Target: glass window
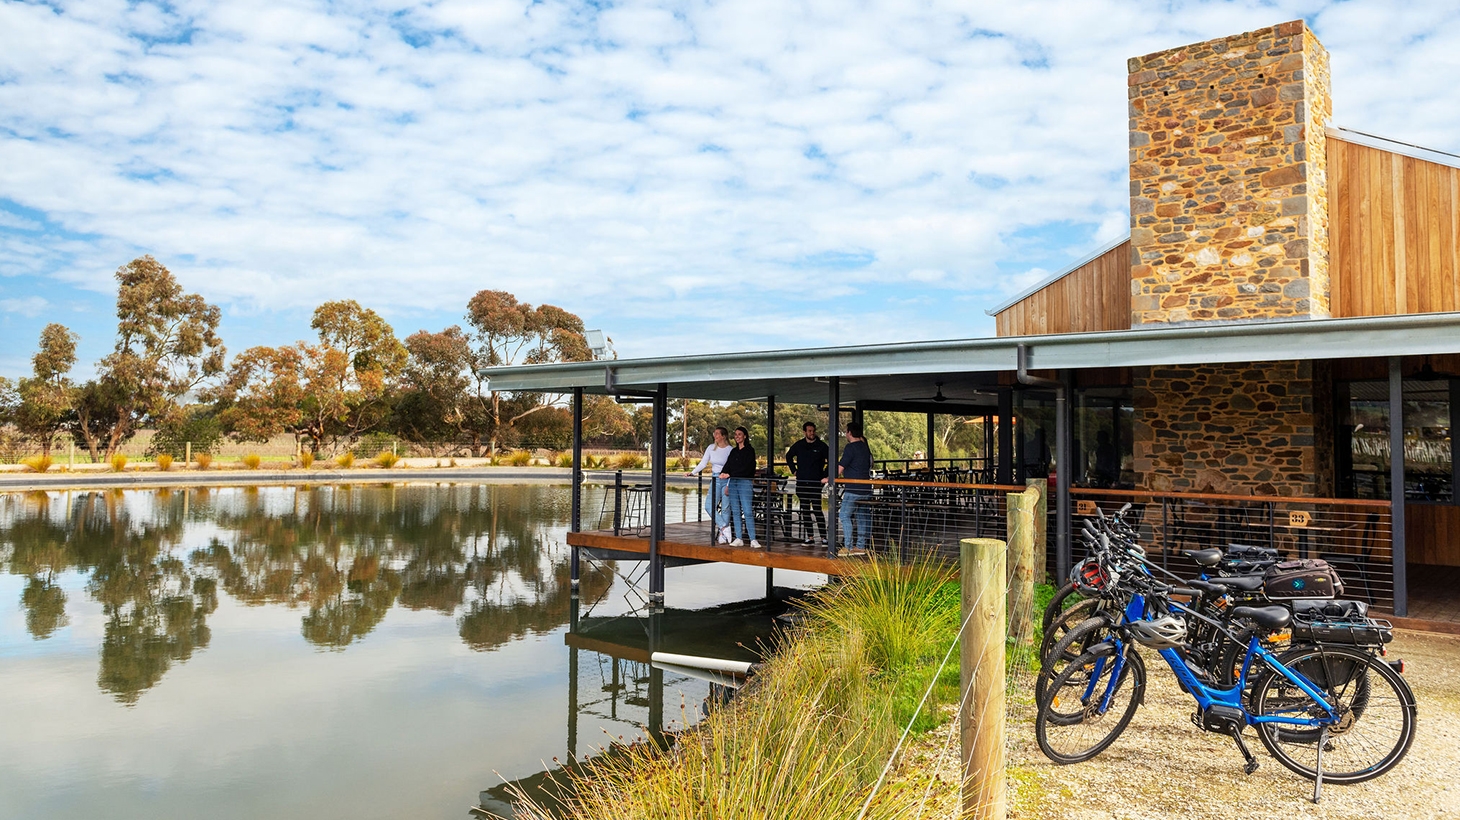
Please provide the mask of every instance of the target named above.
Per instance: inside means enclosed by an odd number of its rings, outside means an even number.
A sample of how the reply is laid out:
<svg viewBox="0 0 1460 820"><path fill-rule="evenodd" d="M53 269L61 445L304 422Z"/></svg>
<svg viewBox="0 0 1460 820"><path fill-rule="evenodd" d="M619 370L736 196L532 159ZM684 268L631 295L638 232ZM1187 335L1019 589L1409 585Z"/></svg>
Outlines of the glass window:
<svg viewBox="0 0 1460 820"><path fill-rule="evenodd" d="M1450 502L1453 498L1453 479L1450 430L1450 381L1446 380L1406 381L1404 385L1404 455L1405 497L1410 500Z"/></svg>
<svg viewBox="0 0 1460 820"><path fill-rule="evenodd" d="M1340 493L1346 497L1386 499L1390 497L1390 419L1387 381L1366 381L1340 385L1340 407L1337 448ZM1452 385L1450 379L1406 380L1403 385L1405 498L1412 501L1453 502L1453 465L1450 434Z"/></svg>

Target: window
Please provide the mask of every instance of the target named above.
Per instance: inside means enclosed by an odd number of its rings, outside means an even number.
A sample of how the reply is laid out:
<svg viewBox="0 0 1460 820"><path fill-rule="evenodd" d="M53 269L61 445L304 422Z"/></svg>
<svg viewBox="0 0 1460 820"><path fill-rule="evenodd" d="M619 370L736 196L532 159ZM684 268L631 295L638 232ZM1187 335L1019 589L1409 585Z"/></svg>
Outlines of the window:
<svg viewBox="0 0 1460 820"><path fill-rule="evenodd" d="M1460 381L1444 377L1405 381L1403 385L1404 460L1404 497L1411 502L1454 503L1455 469L1451 444L1452 398ZM1346 497L1390 499L1390 411L1387 381L1339 383L1336 455L1339 494Z"/></svg>

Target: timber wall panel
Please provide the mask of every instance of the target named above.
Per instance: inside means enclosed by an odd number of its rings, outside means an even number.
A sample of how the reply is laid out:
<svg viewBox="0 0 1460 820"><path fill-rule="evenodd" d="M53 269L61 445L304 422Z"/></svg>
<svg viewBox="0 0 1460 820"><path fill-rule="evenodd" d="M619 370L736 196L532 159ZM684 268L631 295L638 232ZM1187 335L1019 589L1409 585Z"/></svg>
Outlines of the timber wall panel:
<svg viewBox="0 0 1460 820"><path fill-rule="evenodd" d="M1331 241L1330 276L1332 315L1336 317L1409 314L1460 310L1460 169L1330 137L1328 144Z"/></svg>
<svg viewBox="0 0 1460 820"><path fill-rule="evenodd" d="M1126 330L1130 328L1130 273L1129 242L1124 242L995 315L996 332L999 337L1058 333Z"/></svg>
<svg viewBox="0 0 1460 820"><path fill-rule="evenodd" d="M1440 504L1417 504L1411 503L1406 505L1406 558L1409 563L1451 566L1460 566L1460 507Z"/></svg>

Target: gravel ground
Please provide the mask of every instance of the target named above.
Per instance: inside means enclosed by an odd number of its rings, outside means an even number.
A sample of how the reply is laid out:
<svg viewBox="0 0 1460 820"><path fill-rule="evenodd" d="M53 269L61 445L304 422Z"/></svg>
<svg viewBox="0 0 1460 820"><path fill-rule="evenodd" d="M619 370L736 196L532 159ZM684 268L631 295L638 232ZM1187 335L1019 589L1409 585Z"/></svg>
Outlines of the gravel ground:
<svg viewBox="0 0 1460 820"><path fill-rule="evenodd" d="M1460 818L1460 637L1398 629L1388 657L1405 659L1407 680L1415 691L1418 707L1417 735L1408 755L1394 770L1375 780L1351 786L1324 785L1322 804L1311 804L1312 782L1296 776L1270 757L1249 730L1247 738L1262 767L1252 776L1242 774L1242 758L1230 739L1200 731L1191 724L1192 700L1178 689L1169 670L1159 658L1148 658L1147 701L1124 734L1098 758L1080 765L1058 766L1044 758L1033 739L1031 707L1015 706L1009 722L1010 817L1044 820L1120 820L1159 817L1223 820L1264 820L1287 817L1339 820ZM924 817L956 817L957 740L946 728L925 735L904 758L902 785L924 790L928 801Z"/></svg>

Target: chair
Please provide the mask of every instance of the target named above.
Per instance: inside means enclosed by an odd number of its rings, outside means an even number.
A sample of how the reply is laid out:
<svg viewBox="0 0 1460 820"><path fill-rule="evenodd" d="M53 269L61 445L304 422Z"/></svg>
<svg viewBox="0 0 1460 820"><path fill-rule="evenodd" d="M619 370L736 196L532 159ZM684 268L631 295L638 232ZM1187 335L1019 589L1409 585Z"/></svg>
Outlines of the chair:
<svg viewBox="0 0 1460 820"><path fill-rule="evenodd" d="M641 537L646 535L652 522L649 500L652 492L652 485L644 484L636 484L625 488L625 503L621 515L620 530L633 530L633 534Z"/></svg>

